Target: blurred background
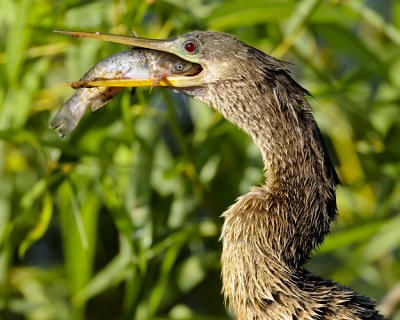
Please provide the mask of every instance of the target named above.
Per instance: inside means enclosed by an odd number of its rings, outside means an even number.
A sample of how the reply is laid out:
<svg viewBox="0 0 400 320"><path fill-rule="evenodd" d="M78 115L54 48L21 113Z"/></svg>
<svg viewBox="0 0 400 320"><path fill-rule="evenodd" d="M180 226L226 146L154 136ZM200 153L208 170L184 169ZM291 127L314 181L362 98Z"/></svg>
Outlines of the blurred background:
<svg viewBox="0 0 400 320"><path fill-rule="evenodd" d="M237 197L263 181L261 156L247 136L206 106L164 89L138 89L134 96L128 88L109 105L93 114L89 112L69 139L61 139L48 126L50 119L74 90L60 83L79 79L87 69L110 54L127 48L120 45L53 34L54 29L106 32L126 35L135 32L143 37L165 38L196 29L228 32L263 51L293 64L293 76L316 97L309 99L343 183L338 192L339 217L330 235L307 266L311 271L350 286L359 292L384 302L385 310L399 320L400 252L400 32L400 0L301 0L250 0L246 1L176 0L149 1L129 0L99 1L1 0L0 13L0 319L14 320L83 319L232 319L221 298L220 263L221 244L218 239L223 219L219 216ZM396 301L388 304L388 295Z"/></svg>

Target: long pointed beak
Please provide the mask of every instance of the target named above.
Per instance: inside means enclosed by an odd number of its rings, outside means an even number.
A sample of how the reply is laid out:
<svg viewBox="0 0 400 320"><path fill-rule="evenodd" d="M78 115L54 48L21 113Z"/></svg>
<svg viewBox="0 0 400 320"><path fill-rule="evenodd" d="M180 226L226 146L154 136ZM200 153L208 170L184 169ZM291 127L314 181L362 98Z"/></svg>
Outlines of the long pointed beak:
<svg viewBox="0 0 400 320"><path fill-rule="evenodd" d="M143 38L131 36L126 36L110 34L103 33L97 32L85 32L65 31L55 30L54 32L62 34L70 35L75 37L79 37L90 38L110 42L128 45L137 47L150 49L167 52L174 53L172 48L173 44L171 40L162 40Z"/></svg>
<svg viewBox="0 0 400 320"><path fill-rule="evenodd" d="M202 77L198 75L196 76L172 76L161 80L156 83L155 84L153 79L96 79L83 81L79 81L68 83L72 88L105 86L106 87L150 87L154 86L177 87L184 87L197 86L202 82L198 80ZM88 32L62 31L57 30L53 32L69 35L76 37L90 38L105 41L122 44L159 51L166 52L179 56L176 44L176 39L171 39L163 40L143 38L132 36L126 36L102 33L98 32Z"/></svg>

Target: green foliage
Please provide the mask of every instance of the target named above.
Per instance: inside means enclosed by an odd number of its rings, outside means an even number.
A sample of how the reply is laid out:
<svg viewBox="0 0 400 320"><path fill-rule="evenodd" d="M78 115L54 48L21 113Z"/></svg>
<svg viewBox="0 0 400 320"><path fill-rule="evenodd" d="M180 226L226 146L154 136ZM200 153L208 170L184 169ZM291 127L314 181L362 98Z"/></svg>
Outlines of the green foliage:
<svg viewBox="0 0 400 320"><path fill-rule="evenodd" d="M229 319L221 297L219 232L223 221L220 215L238 196L263 180L261 157L249 138L208 107L162 89L138 90L134 97L127 90L108 106L93 114L87 114L74 134L63 141L47 126L51 117L73 91L60 83L76 80L95 63L124 46L85 39L77 39L52 33L54 29L93 31L127 34L132 31L146 37L164 38L195 29L206 29L229 32L263 51L292 62L296 79L317 98L310 100L343 183L338 193L340 216L331 234L309 264L309 269L351 286L358 291L379 300L400 280L400 222L399 218L400 196L400 105L400 2L396 0L378 1L257 0L245 1L168 0L160 1L96 1L2 0L0 12L0 203L0 319Z"/></svg>

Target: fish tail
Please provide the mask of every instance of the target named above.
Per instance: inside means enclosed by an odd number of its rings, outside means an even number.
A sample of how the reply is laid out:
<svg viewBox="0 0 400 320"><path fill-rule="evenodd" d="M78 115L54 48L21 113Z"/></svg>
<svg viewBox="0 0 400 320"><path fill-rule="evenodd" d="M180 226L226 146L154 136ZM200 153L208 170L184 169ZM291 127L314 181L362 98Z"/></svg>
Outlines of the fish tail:
<svg viewBox="0 0 400 320"><path fill-rule="evenodd" d="M89 104L87 100L83 99L80 96L79 92L78 92L65 102L65 103L50 122L50 127L58 131L58 132L61 137L65 137L71 134L71 133L77 126L79 122L83 116Z"/></svg>

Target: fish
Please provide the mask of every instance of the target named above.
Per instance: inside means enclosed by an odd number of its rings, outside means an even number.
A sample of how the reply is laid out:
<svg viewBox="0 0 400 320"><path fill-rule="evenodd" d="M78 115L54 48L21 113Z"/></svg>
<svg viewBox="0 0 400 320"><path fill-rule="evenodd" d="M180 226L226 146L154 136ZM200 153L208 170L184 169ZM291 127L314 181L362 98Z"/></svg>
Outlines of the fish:
<svg viewBox="0 0 400 320"><path fill-rule="evenodd" d="M162 80L172 76L188 76L197 74L200 70L200 65L182 59L170 53L139 48L132 48L132 49L117 53L107 57L88 70L80 80L72 83L70 86L78 91L68 99L56 114L50 123L50 127L58 131L61 138L65 137L71 134L78 125L81 119L90 105L93 113L107 104L124 88L118 87L85 87L85 83L96 80L119 79L152 79L155 86Z"/></svg>

